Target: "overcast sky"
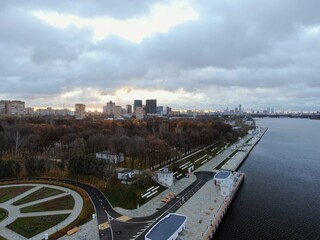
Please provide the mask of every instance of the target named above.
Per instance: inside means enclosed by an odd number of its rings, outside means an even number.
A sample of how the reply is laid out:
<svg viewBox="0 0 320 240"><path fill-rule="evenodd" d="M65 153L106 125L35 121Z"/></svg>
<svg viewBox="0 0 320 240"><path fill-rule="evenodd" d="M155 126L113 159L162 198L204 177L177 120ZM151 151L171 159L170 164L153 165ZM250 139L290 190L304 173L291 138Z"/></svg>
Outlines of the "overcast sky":
<svg viewBox="0 0 320 240"><path fill-rule="evenodd" d="M158 98L158 105L171 106L175 109L216 109L233 108L239 104L246 110L273 107L277 110L293 110L320 111L320 0L298 0L185 0L166 1L148 0L89 0L48 1L44 0L0 0L0 99L20 99L26 101L26 106L39 107L74 107L74 103L84 103L89 108L101 109L109 99L121 105L132 104L134 99Z"/></svg>

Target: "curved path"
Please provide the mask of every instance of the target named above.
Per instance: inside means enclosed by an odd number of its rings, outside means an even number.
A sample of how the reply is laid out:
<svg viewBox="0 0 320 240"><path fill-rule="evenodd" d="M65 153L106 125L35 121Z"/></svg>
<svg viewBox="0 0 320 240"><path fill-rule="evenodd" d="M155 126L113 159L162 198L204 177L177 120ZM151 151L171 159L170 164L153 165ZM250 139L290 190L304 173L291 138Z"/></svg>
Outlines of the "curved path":
<svg viewBox="0 0 320 240"><path fill-rule="evenodd" d="M104 230L99 230L99 235L101 240L108 240L112 239L116 240L127 239L143 239L143 233L155 223L159 218L168 213L177 211L180 207L186 201L208 181L212 179L214 174L213 172L202 172L195 172L197 179L189 186L179 193L179 195L166 204L155 213L149 216L133 218L126 222L119 221L116 218L123 216L114 210L111 204L102 192L93 186L88 184L66 179L50 178L28 178L28 180L43 180L55 182L60 182L70 184L80 188L86 191L90 197L96 209L98 224L109 222L110 227ZM5 180L0 180L0 181L7 181Z"/></svg>
<svg viewBox="0 0 320 240"><path fill-rule="evenodd" d="M83 207L83 200L81 196L76 192L70 189L53 185L34 183L36 184L29 183L24 184L12 184L8 185L0 186L0 188L3 188L19 186L34 186L34 187L15 197L5 202L0 204L0 207L7 209L8 213L9 213L7 218L0 222L0 235L8 239L26 239L13 231L5 227L9 224L22 217L43 216L62 214L70 214L65 220L61 222L57 225L33 237L32 239L43 239L45 233L52 234L56 232L58 228L62 228L68 225L74 221L79 215ZM47 211L38 212L22 213L21 214L20 209L40 203L63 197L68 195L71 195L75 201L74 208L69 210ZM30 202L16 206L13 203L29 195L43 187L46 187L60 190L64 192L53 196Z"/></svg>

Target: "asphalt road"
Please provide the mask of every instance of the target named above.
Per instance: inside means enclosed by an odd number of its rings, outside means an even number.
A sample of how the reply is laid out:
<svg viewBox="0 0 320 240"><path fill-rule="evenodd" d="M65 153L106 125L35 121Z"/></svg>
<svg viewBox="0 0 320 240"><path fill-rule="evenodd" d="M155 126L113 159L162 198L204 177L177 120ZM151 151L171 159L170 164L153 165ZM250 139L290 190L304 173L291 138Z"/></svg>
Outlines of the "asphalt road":
<svg viewBox="0 0 320 240"><path fill-rule="evenodd" d="M174 198L155 213L149 216L145 217L133 218L127 222L115 220L122 215L115 211L110 203L103 193L93 186L83 183L67 179L49 178L27 178L30 180L48 180L54 182L62 182L76 186L86 191L94 204L97 216L98 224L109 222L109 228L104 230L99 230L100 240L113 240L134 239L143 240L146 232L161 218L168 213L176 212L182 205L186 201L194 194L209 180L213 178L214 174L213 172L196 172L195 174L198 179L190 185Z"/></svg>

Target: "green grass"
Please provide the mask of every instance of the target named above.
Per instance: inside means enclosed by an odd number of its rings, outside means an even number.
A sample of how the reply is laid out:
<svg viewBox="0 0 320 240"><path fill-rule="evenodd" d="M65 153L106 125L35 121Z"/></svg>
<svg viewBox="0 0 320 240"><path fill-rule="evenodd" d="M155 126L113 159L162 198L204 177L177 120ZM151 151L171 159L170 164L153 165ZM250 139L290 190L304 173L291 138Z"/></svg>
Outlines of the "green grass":
<svg viewBox="0 0 320 240"><path fill-rule="evenodd" d="M119 180L115 179L112 180L112 184L108 185L110 186L106 191L106 195L111 204L115 207L119 207L127 209L133 209L137 208L138 203L140 206L159 194L167 188L161 186L152 180L151 178L147 177L142 177L137 179L137 181L130 185L122 184ZM157 190L158 190L157 194L153 195L151 198L147 199L145 198L141 199L141 194L145 193L147 189L152 186L160 186Z"/></svg>
<svg viewBox="0 0 320 240"><path fill-rule="evenodd" d="M0 235L0 240L7 240L7 239L1 236Z"/></svg>
<svg viewBox="0 0 320 240"><path fill-rule="evenodd" d="M248 143L254 138L252 137L248 139L245 143Z"/></svg>
<svg viewBox="0 0 320 240"><path fill-rule="evenodd" d="M36 212L49 211L62 210L73 209L75 203L73 197L70 195L69 195L62 197L58 198L48 201L34 205L30 206L20 209L21 213Z"/></svg>
<svg viewBox="0 0 320 240"><path fill-rule="evenodd" d="M8 212L4 209L0 208L0 222L8 216Z"/></svg>
<svg viewBox="0 0 320 240"><path fill-rule="evenodd" d="M232 153L223 161L214 169L216 169L220 170L224 164L230 160L238 151L239 150L236 150Z"/></svg>
<svg viewBox="0 0 320 240"><path fill-rule="evenodd" d="M194 163L194 170L195 170L204 164L200 164L207 160L207 161L215 157L216 156L218 151L225 147L226 143L224 142L219 142L210 147L199 152L177 163L175 163L169 167L170 170L174 172L178 172L175 176L182 174L179 178L176 177L177 180L184 178L188 171L188 167L182 170L179 166L180 166L190 161L190 163ZM202 157L203 157L202 159L196 162L195 161ZM208 155L205 157L202 156Z"/></svg>
<svg viewBox="0 0 320 240"><path fill-rule="evenodd" d="M48 229L58 224L64 220L70 215L68 214L65 214L61 215L53 215L45 216L29 217L19 218L8 226L8 228L27 238L30 238L38 234L43 232Z"/></svg>
<svg viewBox="0 0 320 240"><path fill-rule="evenodd" d="M0 203L3 203L23 193L28 190L29 190L34 187L32 186L18 186L14 187L10 187L0 188Z"/></svg>
<svg viewBox="0 0 320 240"><path fill-rule="evenodd" d="M49 197L54 196L65 192L57 189L55 189L46 187L42 187L42 188L21 199L13 203L15 205L19 205L31 202Z"/></svg>

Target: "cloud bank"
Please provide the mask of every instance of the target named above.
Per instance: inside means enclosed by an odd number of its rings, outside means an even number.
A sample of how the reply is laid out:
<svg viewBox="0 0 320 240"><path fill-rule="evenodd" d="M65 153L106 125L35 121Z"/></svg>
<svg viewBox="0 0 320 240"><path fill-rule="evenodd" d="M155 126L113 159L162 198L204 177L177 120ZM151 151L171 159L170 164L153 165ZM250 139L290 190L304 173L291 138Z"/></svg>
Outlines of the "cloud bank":
<svg viewBox="0 0 320 240"><path fill-rule="evenodd" d="M132 104L134 99L158 98L159 104L172 106L179 109L222 109L235 106L241 103L245 109L273 107L278 110L300 110L311 111L320 110L320 16L317 11L320 7L320 1L311 0L306 4L299 0L263 1L244 0L240 2L227 0L151 1L107 1L35 1L13 1L5 0L0 3L0 76L0 99L24 99L28 106L72 107L77 102L85 103L88 107L99 108L111 99L119 104Z"/></svg>

